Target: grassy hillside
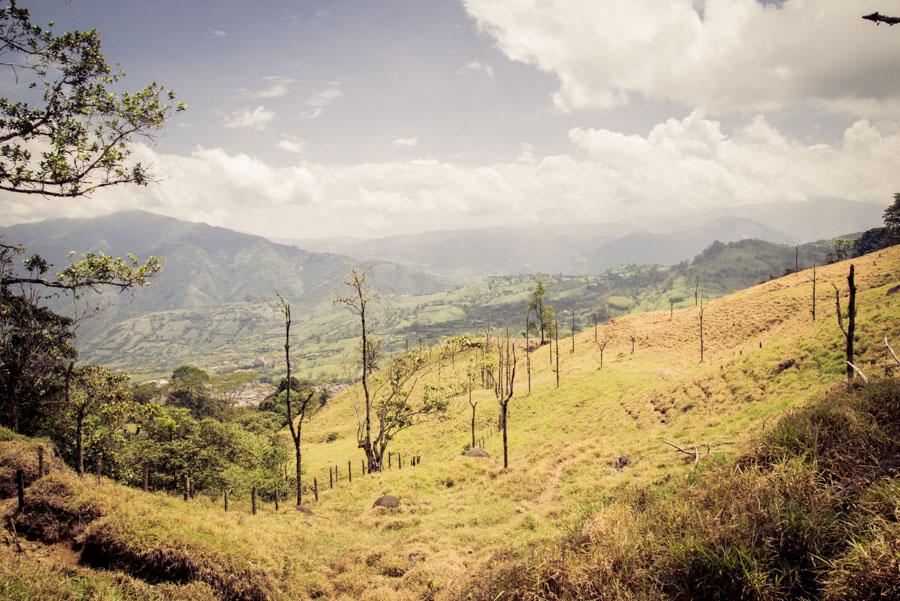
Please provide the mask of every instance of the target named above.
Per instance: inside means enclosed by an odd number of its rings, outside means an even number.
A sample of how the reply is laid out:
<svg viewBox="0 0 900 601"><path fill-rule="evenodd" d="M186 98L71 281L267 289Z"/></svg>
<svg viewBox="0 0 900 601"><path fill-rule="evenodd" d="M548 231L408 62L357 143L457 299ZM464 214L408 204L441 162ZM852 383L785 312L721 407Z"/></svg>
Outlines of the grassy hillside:
<svg viewBox="0 0 900 601"><path fill-rule="evenodd" d="M699 364L698 316L695 308L621 316L602 326L599 336L610 339L601 370L591 329L577 335L575 353L561 340L561 386L556 388L546 346L533 353L532 393L528 396L521 363L510 415L511 467L504 471L498 462L499 437L489 433L496 420L496 403L490 391L477 390L479 432L491 457L484 460L461 455L468 438L468 405L463 398L454 399L449 419L423 424L400 434L391 446L405 458L421 454L422 464L360 477L354 401L360 391L354 386L333 398L305 429L305 479L318 478L321 501L309 504L314 516L265 505L258 516L249 515L246 491L235 491L229 513L221 511L221 499L195 499L186 505L180 499L126 489L105 480L98 485L58 470L29 487L30 510L18 517L18 529L49 542L76 540L84 564L127 572L131 577L113 578L47 552L46 544L26 549L25 556L47 554L46 562L23 562L9 546L0 548L0 591L15 599L41 598L41 593L75 587L116 592L80 598L151 598L160 591L141 589L145 580L161 581L183 596L188 587L229 599L450 599L466 592L495 591L492 577L470 585L467 578L485 568L555 547L561 533L582 531L585 521L612 506L630 500L641 504L699 470L747 454L780 418L835 388L843 378L842 350L834 313L832 282L845 291L846 262L818 269L818 321L811 323L809 272L791 275L709 302L705 315L706 358ZM900 283L900 247L853 260L857 267L859 366L871 377L882 376L892 368L881 338L900 340L900 294L886 295L889 288ZM712 446L709 457L703 451L698 468L662 441ZM397 510L372 509L372 502L386 492L396 495L403 505ZM336 464L343 475L351 461L353 482L342 479L328 491L328 467ZM462 378L465 360L457 358L455 368L445 364L440 377L446 383ZM520 574L545 577L546 572L528 565ZM520 598L540 598L526 582ZM632 355L629 338L638 340Z"/></svg>
<svg viewBox="0 0 900 601"><path fill-rule="evenodd" d="M271 302L239 302L198 310L154 312L126 320L104 331L88 331L80 343L84 359L122 369L143 377L164 376L180 363L191 362L206 368L225 371L247 367L272 375L280 368L280 318L274 298ZM712 246L692 262L671 266L628 266L611 270L600 276L549 276L550 303L565 311L577 311L576 330L590 329L592 311L602 306L613 317L636 311L668 310L670 298L676 298L675 308L692 307L698 278L704 299L714 298L780 275L795 266L795 249L754 239ZM375 303L375 331L389 350L402 350L406 345L435 344L441 337L465 333L481 333L488 324L523 323L525 302L534 284L533 276L492 277L451 291L415 296L381 292ZM316 379L346 378L357 336L356 322L345 309L328 303L300 303L296 316L298 365L305 374ZM823 263L830 248L825 242L801 246L801 264ZM561 325L568 334L571 327L568 316L560 316Z"/></svg>

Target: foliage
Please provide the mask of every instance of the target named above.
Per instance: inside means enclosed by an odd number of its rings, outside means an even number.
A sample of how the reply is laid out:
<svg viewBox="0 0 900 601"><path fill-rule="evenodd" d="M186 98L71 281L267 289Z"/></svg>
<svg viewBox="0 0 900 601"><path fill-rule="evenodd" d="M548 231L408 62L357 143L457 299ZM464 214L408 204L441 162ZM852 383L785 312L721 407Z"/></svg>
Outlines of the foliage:
<svg viewBox="0 0 900 601"><path fill-rule="evenodd" d="M137 92L114 92L113 88L125 74L111 70L101 50L101 40L97 31L75 31L56 35L50 26L44 28L32 22L28 11L14 1L0 10L0 53L4 65L11 70L17 84L25 88L19 95L22 99L0 98L0 189L49 196L73 197L89 193L99 188L125 183L145 185L151 180L145 164L131 161L131 144L137 137L150 137L162 128L172 113L185 109L184 104L174 104L174 94L155 82Z"/></svg>

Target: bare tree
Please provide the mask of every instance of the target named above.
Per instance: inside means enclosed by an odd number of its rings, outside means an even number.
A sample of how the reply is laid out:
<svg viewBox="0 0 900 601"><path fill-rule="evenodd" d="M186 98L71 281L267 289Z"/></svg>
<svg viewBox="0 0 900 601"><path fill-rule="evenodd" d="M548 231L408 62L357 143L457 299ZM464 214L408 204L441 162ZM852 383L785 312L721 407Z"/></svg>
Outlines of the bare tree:
<svg viewBox="0 0 900 601"><path fill-rule="evenodd" d="M468 400L471 410L471 448L476 446L475 432L476 424L476 412L478 401L473 399L472 392L473 392L475 376L475 367L471 360L467 370L467 380Z"/></svg>
<svg viewBox="0 0 900 601"><path fill-rule="evenodd" d="M813 323L816 319L816 288L817 280L816 265L813 261L812 279L811 277L812 289L811 306L811 310L810 310Z"/></svg>
<svg viewBox="0 0 900 601"><path fill-rule="evenodd" d="M704 361L704 354L705 350L704 339L704 315L706 307L702 303L702 298L700 299L699 314L699 328L700 350L700 362L703 363Z"/></svg>
<svg viewBox="0 0 900 601"><path fill-rule="evenodd" d="M285 341L284 346L286 373L285 393L286 401L286 420L288 425L295 451L296 487L296 504L299 509L302 505L302 455L301 446L303 421L308 418L308 414L315 391L309 391L304 395L298 390L298 403L296 407L296 414L297 420L295 426L295 415L292 397L292 367L290 357L290 345L291 309L290 305L281 295L276 292L284 316L285 330Z"/></svg>
<svg viewBox="0 0 900 601"><path fill-rule="evenodd" d="M508 406L513 394L517 360L515 343L510 339L508 331L505 339L497 338L497 360L495 364L496 375L494 379L494 393L500 407L500 418L502 429L503 455L504 469L508 468Z"/></svg>
<svg viewBox="0 0 900 601"><path fill-rule="evenodd" d="M603 366L603 358L605 349L609 342L609 338L606 337L596 343L600 352L600 370Z"/></svg>
<svg viewBox="0 0 900 601"><path fill-rule="evenodd" d="M695 306L697 306L700 304L699 293L699 276L696 277L695 286Z"/></svg>
<svg viewBox="0 0 900 601"><path fill-rule="evenodd" d="M556 380L556 388L559 388L560 384L559 352L559 327L558 320L555 320L554 325L554 331L556 347L556 364L555 368Z"/></svg>
<svg viewBox="0 0 900 601"><path fill-rule="evenodd" d="M842 310L840 300L840 291L836 285L832 284L835 291L836 312L838 325L845 339L846 367L846 372L848 383L852 381L854 373L854 350L856 303L855 266L851 264L847 279L849 291L848 312L847 326L845 327L842 315Z"/></svg>
<svg viewBox="0 0 900 601"><path fill-rule="evenodd" d="M352 288L353 292L349 295L337 297L334 302L344 305L359 316L361 325L361 365L362 373L361 380L364 396L364 413L360 431L358 431L358 445L366 454L368 472L380 471L380 464L376 465L371 433L371 397L368 380L371 354L366 319L366 313L367 307L373 296L371 287L368 283L366 274L362 269L352 268L345 283Z"/></svg>
<svg viewBox="0 0 900 601"><path fill-rule="evenodd" d="M574 354L575 350L575 341L576 319L575 308L573 307L571 314L571 353Z"/></svg>
<svg viewBox="0 0 900 601"><path fill-rule="evenodd" d="M531 361L530 354L531 356L530 339L530 307L526 315L525 339L526 339L525 349L526 357L526 365L528 389L528 394L530 397L531 391Z"/></svg>
<svg viewBox="0 0 900 601"><path fill-rule="evenodd" d="M629 334L629 339L631 343L631 354L633 355L635 351L635 345L637 337L633 332Z"/></svg>
<svg viewBox="0 0 900 601"><path fill-rule="evenodd" d="M670 297L669 299L670 309L670 321L673 319L674 307L675 302L674 297Z"/></svg>

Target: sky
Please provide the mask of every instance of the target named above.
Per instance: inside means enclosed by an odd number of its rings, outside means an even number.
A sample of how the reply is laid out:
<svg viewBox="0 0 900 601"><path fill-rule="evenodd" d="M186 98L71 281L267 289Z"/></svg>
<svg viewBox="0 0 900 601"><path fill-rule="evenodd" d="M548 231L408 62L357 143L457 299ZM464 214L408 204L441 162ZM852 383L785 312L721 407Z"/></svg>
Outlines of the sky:
<svg viewBox="0 0 900 601"><path fill-rule="evenodd" d="M0 197L0 225L61 216L85 217L136 208L281 239L339 236L373 237L430 230L541 223L642 221L742 204L838 198L888 204L900 185L895 174L900 163L900 27L876 26L860 16L877 10L900 16L900 1L792 0L439 0L254 1L196 0L21 0L38 22L54 21L56 31L97 28L108 60L121 62L127 89L138 89L153 79L174 90L190 109L176 116L156 140L136 140L133 154L151 165L158 182L146 188L115 187L81 199L49 199L8 193ZM0 86L10 96L16 93L11 73L0 74Z"/></svg>

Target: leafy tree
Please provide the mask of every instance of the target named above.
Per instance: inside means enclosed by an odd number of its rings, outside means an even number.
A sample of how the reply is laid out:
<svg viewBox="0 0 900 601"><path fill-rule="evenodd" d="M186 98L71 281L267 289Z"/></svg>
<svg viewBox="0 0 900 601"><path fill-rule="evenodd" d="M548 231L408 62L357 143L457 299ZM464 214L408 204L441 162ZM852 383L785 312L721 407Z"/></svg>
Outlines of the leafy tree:
<svg viewBox="0 0 900 601"><path fill-rule="evenodd" d="M548 292L545 276L537 276L535 279L535 285L530 297L528 307L529 312L534 312L537 322L537 326L540 337L541 345L545 344L545 335L548 324L552 323L552 317L546 311L545 303Z"/></svg>
<svg viewBox="0 0 900 601"><path fill-rule="evenodd" d="M840 261L850 257L853 245L851 240L843 238L839 238L832 241L831 244L833 251L833 256L836 261Z"/></svg>
<svg viewBox="0 0 900 601"><path fill-rule="evenodd" d="M0 62L11 70L25 100L0 98L0 189L44 196L77 197L103 187L126 183L146 185L151 178L145 165L131 160L131 144L137 137L151 138L162 128L173 113L185 109L184 104L174 104L175 94L154 81L138 92L112 91L125 74L111 69L101 50L101 40L98 31L54 33L51 25L43 27L32 22L28 11L13 0L0 10Z"/></svg>
<svg viewBox="0 0 900 601"><path fill-rule="evenodd" d="M175 369L170 379L167 404L188 409L193 417L200 419L206 417L223 418L229 406L225 399L213 393L210 376L207 372L194 366L182 365Z"/></svg>
<svg viewBox="0 0 900 601"><path fill-rule="evenodd" d="M894 201L890 206L886 208L883 215L884 225L892 240L900 240L900 193L895 193L893 197Z"/></svg>
<svg viewBox="0 0 900 601"><path fill-rule="evenodd" d="M127 376L110 370L100 365L85 365L73 370L74 363L70 363L67 378L65 401L75 425L75 444L74 461L79 475L85 472L84 453L85 419L92 416L102 407L124 402L128 399Z"/></svg>
<svg viewBox="0 0 900 601"><path fill-rule="evenodd" d="M32 294L16 294L4 286L0 286L0 388L3 423L14 431L35 432L44 427L45 411L43 405L54 389L60 389L67 363L75 358L73 320L57 314L39 304L36 296ZM0 250L0 272L3 268L2 254Z"/></svg>

